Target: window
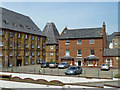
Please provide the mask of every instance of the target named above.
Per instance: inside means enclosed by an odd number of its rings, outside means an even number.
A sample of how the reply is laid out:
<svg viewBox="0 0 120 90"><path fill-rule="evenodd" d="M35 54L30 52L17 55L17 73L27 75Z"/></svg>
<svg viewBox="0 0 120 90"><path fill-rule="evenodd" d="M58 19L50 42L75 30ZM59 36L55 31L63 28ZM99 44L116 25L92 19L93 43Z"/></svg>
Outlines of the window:
<svg viewBox="0 0 120 90"><path fill-rule="evenodd" d="M26 59L25 64L26 66L28 63Z"/></svg>
<svg viewBox="0 0 120 90"><path fill-rule="evenodd" d="M115 42L115 45L117 45L117 42Z"/></svg>
<svg viewBox="0 0 120 90"><path fill-rule="evenodd" d="M11 31L10 33L10 37L14 36L13 35Z"/></svg>
<svg viewBox="0 0 120 90"><path fill-rule="evenodd" d="M25 35L25 39L29 38L28 37L28 35Z"/></svg>
<svg viewBox="0 0 120 90"><path fill-rule="evenodd" d="M20 52L18 52L18 56L20 56Z"/></svg>
<svg viewBox="0 0 120 90"><path fill-rule="evenodd" d="M12 47L12 43L10 41L9 46L10 47Z"/></svg>
<svg viewBox="0 0 120 90"><path fill-rule="evenodd" d="M37 40L40 41L40 40L39 36Z"/></svg>
<svg viewBox="0 0 120 90"><path fill-rule="evenodd" d="M12 56L12 52L9 52L9 56Z"/></svg>
<svg viewBox="0 0 120 90"><path fill-rule="evenodd" d="M43 42L45 42L45 38L43 36Z"/></svg>
<svg viewBox="0 0 120 90"><path fill-rule="evenodd" d="M32 51L32 56L34 56L34 53Z"/></svg>
<svg viewBox="0 0 120 90"><path fill-rule="evenodd" d="M2 30L2 35L6 34L4 33L6 32Z"/></svg>
<svg viewBox="0 0 120 90"><path fill-rule="evenodd" d="M52 53L51 51L50 56L53 56L53 52Z"/></svg>
<svg viewBox="0 0 120 90"><path fill-rule="evenodd" d="M3 56L2 51L0 51L0 57Z"/></svg>
<svg viewBox="0 0 120 90"><path fill-rule="evenodd" d="M81 40L77 40L77 44L81 44L82 43Z"/></svg>
<svg viewBox="0 0 120 90"><path fill-rule="evenodd" d="M107 64L110 66L112 66L112 59L106 59L105 62Z"/></svg>
<svg viewBox="0 0 120 90"><path fill-rule="evenodd" d="M45 49L45 46L43 46L43 49Z"/></svg>
<svg viewBox="0 0 120 90"><path fill-rule="evenodd" d="M37 45L37 48L40 48L40 45Z"/></svg>
<svg viewBox="0 0 120 90"><path fill-rule="evenodd" d="M25 47L28 48L28 44L25 44Z"/></svg>
<svg viewBox="0 0 120 90"><path fill-rule="evenodd" d="M34 60L32 60L32 64L34 64Z"/></svg>
<svg viewBox="0 0 120 90"><path fill-rule="evenodd" d="M70 42L71 41L67 40L65 42L66 45L70 44Z"/></svg>
<svg viewBox="0 0 120 90"><path fill-rule="evenodd" d="M28 56L28 52L25 52L25 56Z"/></svg>
<svg viewBox="0 0 120 90"><path fill-rule="evenodd" d="M18 42L18 48L20 48L20 44Z"/></svg>
<svg viewBox="0 0 120 90"><path fill-rule="evenodd" d="M4 46L4 42L0 42L0 46Z"/></svg>
<svg viewBox="0 0 120 90"><path fill-rule="evenodd" d="M32 48L34 48L34 45L32 43Z"/></svg>
<svg viewBox="0 0 120 90"><path fill-rule="evenodd" d="M58 46L56 46L56 49L58 49Z"/></svg>
<svg viewBox="0 0 120 90"><path fill-rule="evenodd" d="M53 49L53 45L52 44L51 49Z"/></svg>
<svg viewBox="0 0 120 90"><path fill-rule="evenodd" d="M18 38L20 38L20 32L18 35Z"/></svg>
<svg viewBox="0 0 120 90"><path fill-rule="evenodd" d="M94 40L92 40L94 39L90 40L90 44L94 44Z"/></svg>
<svg viewBox="0 0 120 90"><path fill-rule="evenodd" d="M89 65L93 66L93 60L89 60L88 62L88 66L91 66Z"/></svg>
<svg viewBox="0 0 120 90"><path fill-rule="evenodd" d="M58 57L58 53L57 51L57 55Z"/></svg>
<svg viewBox="0 0 120 90"><path fill-rule="evenodd" d="M70 56L69 55L69 50L67 48L66 53L66 55Z"/></svg>
<svg viewBox="0 0 120 90"><path fill-rule="evenodd" d="M34 38L36 37L32 36L32 40L34 40Z"/></svg>
<svg viewBox="0 0 120 90"><path fill-rule="evenodd" d="M90 51L90 55L95 55L95 53L94 49L91 49Z"/></svg>
<svg viewBox="0 0 120 90"><path fill-rule="evenodd" d="M82 52L81 54L81 50L77 50L77 56L81 56Z"/></svg>
<svg viewBox="0 0 120 90"><path fill-rule="evenodd" d="M40 54L38 51L37 53L38 57Z"/></svg>

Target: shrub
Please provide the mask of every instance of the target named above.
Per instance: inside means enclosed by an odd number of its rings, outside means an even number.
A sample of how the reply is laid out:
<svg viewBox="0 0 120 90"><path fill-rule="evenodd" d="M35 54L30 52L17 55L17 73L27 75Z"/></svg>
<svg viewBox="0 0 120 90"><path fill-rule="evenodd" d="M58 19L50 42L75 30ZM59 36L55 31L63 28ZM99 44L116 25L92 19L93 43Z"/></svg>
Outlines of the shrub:
<svg viewBox="0 0 120 90"><path fill-rule="evenodd" d="M120 74L117 74L113 77L117 78L120 78Z"/></svg>

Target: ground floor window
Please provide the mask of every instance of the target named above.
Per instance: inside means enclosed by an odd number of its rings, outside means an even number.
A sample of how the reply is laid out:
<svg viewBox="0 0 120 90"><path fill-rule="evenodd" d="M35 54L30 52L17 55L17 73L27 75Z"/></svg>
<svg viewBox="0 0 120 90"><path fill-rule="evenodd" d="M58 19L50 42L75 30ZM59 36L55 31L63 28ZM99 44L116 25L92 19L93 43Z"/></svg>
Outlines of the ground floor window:
<svg viewBox="0 0 120 90"><path fill-rule="evenodd" d="M110 66L112 66L112 59L106 59L105 62L106 63Z"/></svg>
<svg viewBox="0 0 120 90"><path fill-rule="evenodd" d="M88 62L88 66L93 66L93 60L89 60Z"/></svg>

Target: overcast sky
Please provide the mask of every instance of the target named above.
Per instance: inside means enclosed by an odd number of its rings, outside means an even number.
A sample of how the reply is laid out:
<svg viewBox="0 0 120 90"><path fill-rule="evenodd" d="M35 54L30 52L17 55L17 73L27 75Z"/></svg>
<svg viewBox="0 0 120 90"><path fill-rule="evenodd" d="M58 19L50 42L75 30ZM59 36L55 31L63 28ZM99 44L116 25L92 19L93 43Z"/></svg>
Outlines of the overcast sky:
<svg viewBox="0 0 120 90"><path fill-rule="evenodd" d="M4 2L3 1L2 6L6 8L22 14L29 16L42 31L44 27L48 21L52 21L56 26L60 34L66 25L69 29L85 28L93 27L102 27L103 20L106 24L106 30L108 34L119 31L118 30L118 3L116 2Z"/></svg>

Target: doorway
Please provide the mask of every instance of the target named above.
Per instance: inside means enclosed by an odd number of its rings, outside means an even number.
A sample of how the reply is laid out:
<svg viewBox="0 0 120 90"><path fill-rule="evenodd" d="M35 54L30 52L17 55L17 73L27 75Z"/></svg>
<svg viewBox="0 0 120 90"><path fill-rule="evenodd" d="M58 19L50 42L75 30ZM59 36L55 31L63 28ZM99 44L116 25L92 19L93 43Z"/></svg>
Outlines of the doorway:
<svg viewBox="0 0 120 90"><path fill-rule="evenodd" d="M22 60L17 60L17 66L21 66L22 64Z"/></svg>
<svg viewBox="0 0 120 90"><path fill-rule="evenodd" d="M81 66L81 61L78 61L78 66Z"/></svg>

